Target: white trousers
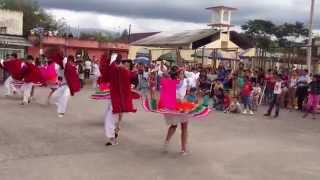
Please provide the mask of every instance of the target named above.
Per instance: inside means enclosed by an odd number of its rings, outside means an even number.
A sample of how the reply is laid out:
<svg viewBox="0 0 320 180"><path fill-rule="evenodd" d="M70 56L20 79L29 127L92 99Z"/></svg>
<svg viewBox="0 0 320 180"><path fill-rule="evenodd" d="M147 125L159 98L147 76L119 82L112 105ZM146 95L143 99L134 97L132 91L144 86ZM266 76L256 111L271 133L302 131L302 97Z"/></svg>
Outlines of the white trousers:
<svg viewBox="0 0 320 180"><path fill-rule="evenodd" d="M99 77L94 76L93 80L93 84L92 85L93 89L96 89L98 84L98 79Z"/></svg>
<svg viewBox="0 0 320 180"><path fill-rule="evenodd" d="M6 89L6 91L5 95L12 95L15 90L13 83L12 85L13 79L10 75L6 80L4 84Z"/></svg>
<svg viewBox="0 0 320 180"><path fill-rule="evenodd" d="M33 83L24 83L21 88L21 89L23 93L23 103L28 103L29 99L30 100L32 88L33 87Z"/></svg>
<svg viewBox="0 0 320 180"><path fill-rule="evenodd" d="M71 95L69 87L66 85L62 85L53 93L50 99L50 103L55 104L57 107L57 113L60 114L64 114L66 111L68 103L69 100Z"/></svg>
<svg viewBox="0 0 320 180"><path fill-rule="evenodd" d="M118 116L118 114L113 114L112 109L112 104L111 100L107 100L106 112L105 116L104 123L105 134L107 138L115 138L115 132L116 124Z"/></svg>

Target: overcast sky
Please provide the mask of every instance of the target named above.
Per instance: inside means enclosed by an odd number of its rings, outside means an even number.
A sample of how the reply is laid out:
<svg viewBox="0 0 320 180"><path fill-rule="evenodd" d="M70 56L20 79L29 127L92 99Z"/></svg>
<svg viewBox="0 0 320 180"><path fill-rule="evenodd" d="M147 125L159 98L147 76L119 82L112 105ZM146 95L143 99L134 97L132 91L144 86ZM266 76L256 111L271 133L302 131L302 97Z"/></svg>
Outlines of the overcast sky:
<svg viewBox="0 0 320 180"><path fill-rule="evenodd" d="M117 30L127 28L131 23L134 32L153 31L157 31L175 29L187 29L204 28L209 20L210 13L204 9L207 7L222 5L230 6L240 9L234 13L232 18L233 24L240 25L251 19L266 19L271 20L277 23L301 21L307 23L308 19L311 0L37 0L41 5L58 18L64 18L71 26L90 27L112 30ZM320 6L319 2L316 6L316 17L320 14ZM317 18L316 19L316 28L320 30L320 25Z"/></svg>

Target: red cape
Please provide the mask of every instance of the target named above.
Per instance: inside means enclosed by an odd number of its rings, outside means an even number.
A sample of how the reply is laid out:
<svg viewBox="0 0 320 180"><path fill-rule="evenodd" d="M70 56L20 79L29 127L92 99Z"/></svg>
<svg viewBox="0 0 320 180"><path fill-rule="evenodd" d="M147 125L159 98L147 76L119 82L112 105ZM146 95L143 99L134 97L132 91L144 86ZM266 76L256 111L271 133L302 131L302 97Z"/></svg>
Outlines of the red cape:
<svg viewBox="0 0 320 180"><path fill-rule="evenodd" d="M3 68L11 75L13 79L18 80L22 80L23 78L22 68L22 64L25 63L21 60L17 59L12 59L14 60L5 61L3 64Z"/></svg>
<svg viewBox="0 0 320 180"><path fill-rule="evenodd" d="M114 63L110 65L110 60L109 58L108 60L106 56L101 57L100 68L101 73L100 82L109 82L110 84L110 92L113 110L113 114L131 112L136 112L136 110L133 106L133 96L131 92L131 78L132 76L130 71L122 67L117 67Z"/></svg>
<svg viewBox="0 0 320 180"><path fill-rule="evenodd" d="M68 85L72 96L77 92L79 92L81 88L80 80L78 74L77 75L77 70L75 65L69 62L65 64L65 67L64 74Z"/></svg>
<svg viewBox="0 0 320 180"><path fill-rule="evenodd" d="M45 79L44 79L40 70L37 66L31 63L27 63L27 62L25 63L26 65L23 72L23 78L24 82L31 83L39 83L43 84L45 83Z"/></svg>
<svg viewBox="0 0 320 180"><path fill-rule="evenodd" d="M110 80L108 79L109 75L107 74L109 74L110 60L108 60L106 56L102 56L102 59L101 57L99 68L100 72L102 72L100 77L99 78L98 82L99 84L104 83L109 83Z"/></svg>
<svg viewBox="0 0 320 180"><path fill-rule="evenodd" d="M110 66L110 72L109 76L110 82L110 90L111 98L113 109L113 113L121 113L132 112L136 112L136 108L134 110L132 98L133 99L131 91L131 78L132 76L130 71L122 67Z"/></svg>

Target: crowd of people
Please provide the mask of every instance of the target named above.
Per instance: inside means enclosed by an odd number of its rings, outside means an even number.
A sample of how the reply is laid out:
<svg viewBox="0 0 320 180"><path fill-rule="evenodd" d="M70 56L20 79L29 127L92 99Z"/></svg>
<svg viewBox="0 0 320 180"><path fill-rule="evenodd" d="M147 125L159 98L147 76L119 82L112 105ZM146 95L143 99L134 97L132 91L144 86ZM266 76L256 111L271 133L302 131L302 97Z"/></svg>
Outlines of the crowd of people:
<svg viewBox="0 0 320 180"><path fill-rule="evenodd" d="M204 105L209 106L218 111L222 111L226 113L239 113L253 115L258 111L260 105L269 105L268 111L265 114L265 116L270 116L273 109L275 108L274 118L279 117L280 108L300 111L305 112L304 117L311 113L313 114L313 118L315 118L315 113L319 104L320 86L320 77L316 74L309 74L307 70L303 69L289 69L275 70L269 69L265 71L262 69L253 70L244 68L244 64L240 62L238 68L235 70L228 69L221 63L217 69L209 68L205 68L199 65L190 66L186 65L178 67L183 73L183 80L181 85L187 90L187 94L194 93L202 100ZM170 67L161 62L161 64L139 65L133 65L133 70L138 72L135 80L137 89L145 94L150 94L150 98L154 98L156 90L160 89L160 79L169 72Z"/></svg>

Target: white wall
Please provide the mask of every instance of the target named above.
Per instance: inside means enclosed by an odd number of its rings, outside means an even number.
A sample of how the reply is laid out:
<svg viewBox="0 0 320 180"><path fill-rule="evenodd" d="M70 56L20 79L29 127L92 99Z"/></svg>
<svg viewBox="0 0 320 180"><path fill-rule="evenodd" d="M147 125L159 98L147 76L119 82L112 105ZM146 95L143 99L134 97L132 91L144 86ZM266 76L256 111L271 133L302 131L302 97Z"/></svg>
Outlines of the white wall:
<svg viewBox="0 0 320 180"><path fill-rule="evenodd" d="M21 12L5 10L0 9L0 27L7 27L7 34L14 35L22 35L23 33L23 13Z"/></svg>

